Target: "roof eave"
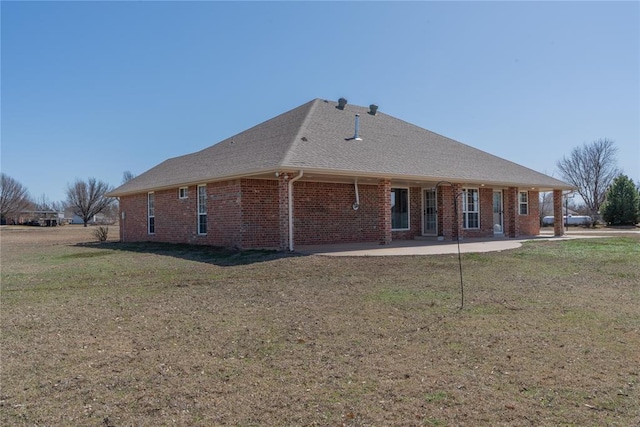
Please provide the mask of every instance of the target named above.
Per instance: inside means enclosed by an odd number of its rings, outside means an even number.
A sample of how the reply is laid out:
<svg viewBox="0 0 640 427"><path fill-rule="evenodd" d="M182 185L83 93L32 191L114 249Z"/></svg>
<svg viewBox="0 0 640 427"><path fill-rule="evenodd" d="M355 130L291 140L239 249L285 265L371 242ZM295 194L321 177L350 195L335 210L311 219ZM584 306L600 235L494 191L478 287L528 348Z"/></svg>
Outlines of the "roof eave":
<svg viewBox="0 0 640 427"><path fill-rule="evenodd" d="M542 192L555 190L574 191L578 188L567 184L554 184L529 182L498 181L442 176L408 175L380 172L373 172L346 170L338 170L318 168L307 168L299 166L290 165L266 169L253 170L231 175L219 176L213 176L185 182L175 182L163 185L139 188L127 191L112 191L105 195L109 197L120 197L143 193L167 190L181 187L197 185L205 183L225 181L272 174L276 178L278 172L303 170L305 174L303 180L310 180L315 174L326 178L330 176L344 178L386 179L405 182L412 181L417 184L426 183L449 183L472 186L507 187L528 188Z"/></svg>
<svg viewBox="0 0 640 427"><path fill-rule="evenodd" d="M247 171L237 174L221 176L214 176L181 182L176 182L150 187L145 187L134 189L127 191L113 191L105 194L108 197L120 197L144 193L167 190L182 187L191 186L215 182L226 181L265 174L277 172L282 169L269 169L267 170L263 170Z"/></svg>

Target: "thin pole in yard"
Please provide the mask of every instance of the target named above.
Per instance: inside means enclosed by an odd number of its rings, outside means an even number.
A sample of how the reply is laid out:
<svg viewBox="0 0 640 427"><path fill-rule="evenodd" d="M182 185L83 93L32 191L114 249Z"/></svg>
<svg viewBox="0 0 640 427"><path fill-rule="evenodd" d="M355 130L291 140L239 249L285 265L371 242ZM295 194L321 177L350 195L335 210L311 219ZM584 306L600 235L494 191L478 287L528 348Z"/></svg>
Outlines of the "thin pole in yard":
<svg viewBox="0 0 640 427"><path fill-rule="evenodd" d="M457 229L456 232L458 259L459 269L461 298L460 302L459 311L463 309L464 305L464 289L463 278L462 265L460 243L460 235L462 231L458 220L458 199L464 192L457 192L454 196L454 222ZM453 188L453 184L449 181L442 180L436 183L435 187L437 191L437 189L440 184L447 184Z"/></svg>

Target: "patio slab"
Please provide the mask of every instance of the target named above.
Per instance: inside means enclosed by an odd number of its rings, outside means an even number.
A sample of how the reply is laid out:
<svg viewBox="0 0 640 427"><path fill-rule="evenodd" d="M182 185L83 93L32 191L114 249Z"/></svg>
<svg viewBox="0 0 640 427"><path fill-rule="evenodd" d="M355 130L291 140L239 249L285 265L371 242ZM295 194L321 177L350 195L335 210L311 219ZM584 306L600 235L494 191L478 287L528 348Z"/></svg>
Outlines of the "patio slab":
<svg viewBox="0 0 640 427"><path fill-rule="evenodd" d="M330 256L392 256L417 255L458 254L458 241L440 241L433 238L426 239L393 241L390 245L382 245L375 242L363 243L355 243L296 246L295 251L302 254L310 254ZM626 235L640 235L640 228L634 227L621 229L604 229L598 230L578 228L569 228L564 236L554 236L551 228L542 229L540 235L512 239L503 237L481 238L461 238L460 243L460 253L474 253L491 252L515 249L521 247L523 242L533 240L562 240L582 238L599 238Z"/></svg>
<svg viewBox="0 0 640 427"><path fill-rule="evenodd" d="M416 255L458 254L458 241L417 240L404 240L402 241L395 241L387 245L381 245L376 242L321 245L296 246L296 252L304 254L312 254L330 256L391 256ZM461 239L460 244L460 253L476 253L509 250L519 248L524 241L536 239L566 239L571 237L553 237L542 236L517 239L496 238L488 239Z"/></svg>

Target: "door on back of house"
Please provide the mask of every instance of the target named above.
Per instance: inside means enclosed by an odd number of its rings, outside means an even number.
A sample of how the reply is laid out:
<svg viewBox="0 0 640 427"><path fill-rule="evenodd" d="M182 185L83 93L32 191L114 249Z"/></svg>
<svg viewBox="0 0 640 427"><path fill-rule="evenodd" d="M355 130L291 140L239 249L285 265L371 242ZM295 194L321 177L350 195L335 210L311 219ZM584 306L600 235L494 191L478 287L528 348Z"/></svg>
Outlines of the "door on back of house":
<svg viewBox="0 0 640 427"><path fill-rule="evenodd" d="M437 235L437 208L436 189L425 189L423 193L423 235L428 236Z"/></svg>
<svg viewBox="0 0 640 427"><path fill-rule="evenodd" d="M503 221L503 210L502 191L498 190L493 192L493 229L494 235L502 235L504 226Z"/></svg>

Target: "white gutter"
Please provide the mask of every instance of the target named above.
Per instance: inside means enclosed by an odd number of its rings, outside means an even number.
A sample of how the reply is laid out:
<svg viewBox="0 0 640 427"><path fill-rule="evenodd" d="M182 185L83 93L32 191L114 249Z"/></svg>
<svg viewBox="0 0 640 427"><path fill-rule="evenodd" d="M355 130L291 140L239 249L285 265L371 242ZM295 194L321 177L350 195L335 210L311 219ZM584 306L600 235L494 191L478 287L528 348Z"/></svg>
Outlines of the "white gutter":
<svg viewBox="0 0 640 427"><path fill-rule="evenodd" d="M294 250L294 242L293 229L294 231L293 222L293 183L299 179L303 177L303 170L300 170L298 175L290 180L288 183L288 207L289 213L288 211L289 221L289 250L292 251Z"/></svg>

